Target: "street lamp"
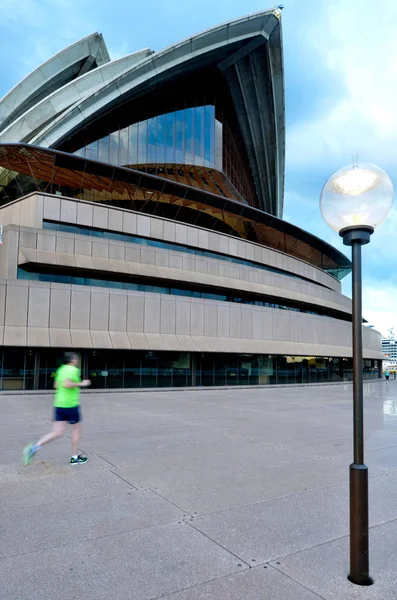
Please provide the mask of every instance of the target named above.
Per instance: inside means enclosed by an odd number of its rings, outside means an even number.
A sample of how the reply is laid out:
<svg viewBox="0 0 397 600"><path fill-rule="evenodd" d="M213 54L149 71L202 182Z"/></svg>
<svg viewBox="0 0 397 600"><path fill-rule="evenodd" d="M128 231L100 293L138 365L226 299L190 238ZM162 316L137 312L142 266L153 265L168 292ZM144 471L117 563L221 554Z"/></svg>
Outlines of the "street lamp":
<svg viewBox="0 0 397 600"><path fill-rule="evenodd" d="M368 537L368 469L364 462L363 377L362 320L362 281L361 246L370 242L370 237L374 230L382 224L391 211L394 192L392 183L388 175L379 167L369 164L343 168L334 173L326 182L321 193L320 202L320 209L325 222L341 236L345 245L352 246L353 351L353 429L354 459L350 467L350 566L349 581L359 585L371 585L373 582L369 574Z"/></svg>

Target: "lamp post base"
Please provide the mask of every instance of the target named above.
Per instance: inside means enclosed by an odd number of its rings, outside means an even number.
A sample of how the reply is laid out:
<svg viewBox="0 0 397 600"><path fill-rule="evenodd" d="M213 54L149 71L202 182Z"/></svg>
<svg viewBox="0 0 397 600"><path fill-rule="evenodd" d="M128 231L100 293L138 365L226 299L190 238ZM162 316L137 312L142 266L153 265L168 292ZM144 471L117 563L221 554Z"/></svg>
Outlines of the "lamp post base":
<svg viewBox="0 0 397 600"><path fill-rule="evenodd" d="M348 577L349 581L355 584L363 586L369 586L373 584L373 580L369 575L369 566L368 543L369 532L368 511L368 469L366 465L362 464L350 464L350 573Z"/></svg>

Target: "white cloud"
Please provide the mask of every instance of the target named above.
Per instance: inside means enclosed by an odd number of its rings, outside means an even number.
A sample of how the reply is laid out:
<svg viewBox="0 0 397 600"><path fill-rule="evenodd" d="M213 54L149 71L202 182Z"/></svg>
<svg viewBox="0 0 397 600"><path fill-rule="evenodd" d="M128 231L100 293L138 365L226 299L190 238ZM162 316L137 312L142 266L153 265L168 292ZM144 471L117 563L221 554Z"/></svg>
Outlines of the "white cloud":
<svg viewBox="0 0 397 600"><path fill-rule="evenodd" d="M363 290L363 316L367 319L368 323L372 325L385 336L388 336L388 331L392 326L397 335L397 307L396 303L397 291L397 285L386 281L368 280L364 283Z"/></svg>
<svg viewBox="0 0 397 600"><path fill-rule="evenodd" d="M397 113L395 106L397 91L397 52L396 35L397 3L393 0L385 0L380 4L371 0L350 1L338 0L324 5L323 18L309 35L308 39L313 51L313 60L320 60L324 66L324 77L337 75L341 83L341 98L327 114L312 120L308 117L307 122L297 124L289 130L287 138L287 161L298 166L321 163L325 161L336 160L349 163L355 153L359 153L360 160L379 162L381 166L391 165L390 157L394 158L397 133Z"/></svg>
<svg viewBox="0 0 397 600"><path fill-rule="evenodd" d="M397 136L397 112L395 107L397 95L397 3L393 0L384 0L381 4L370 0L350 1L336 0L325 3L321 20L308 32L306 41L312 48L313 60L321 62L324 68L324 78L328 76L335 82L335 74L340 82L340 97L327 113L312 117L309 113L306 120L292 125L287 132L287 166L294 172L317 173L329 164L330 171L349 163L357 152L361 161L374 162L387 170L397 188L397 165L395 148ZM373 236L369 245L363 248L363 312L366 319L386 336L390 327L394 327L397 333L397 282L392 279L396 272L394 255L397 227L397 209ZM335 234L326 232L321 225L316 225L316 215L310 208L318 203L317 197L303 204L302 216L295 210L296 223L305 228L315 228L321 233L321 237L350 256L350 251ZM351 281L349 277L343 284L344 293L351 296ZM304 194L304 185L299 185L297 199Z"/></svg>
<svg viewBox="0 0 397 600"><path fill-rule="evenodd" d="M87 13L88 3L79 3L67 0L6 0L1 0L2 14L2 24L11 40L18 40L18 59L14 64L14 84L32 70L47 60L54 54L84 36L95 31L95 27ZM5 44L0 49L1 55L6 56L7 49Z"/></svg>

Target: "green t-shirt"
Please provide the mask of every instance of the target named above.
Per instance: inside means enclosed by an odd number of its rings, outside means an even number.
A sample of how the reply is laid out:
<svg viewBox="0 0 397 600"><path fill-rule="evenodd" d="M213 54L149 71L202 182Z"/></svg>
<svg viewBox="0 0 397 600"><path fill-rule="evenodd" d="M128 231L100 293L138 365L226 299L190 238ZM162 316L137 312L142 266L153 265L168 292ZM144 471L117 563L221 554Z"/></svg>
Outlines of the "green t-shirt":
<svg viewBox="0 0 397 600"><path fill-rule="evenodd" d="M80 371L78 368L71 365L62 365L56 372L55 380L57 383L57 388L55 394L54 407L71 408L79 405L80 388L65 388L64 385L65 380L70 380L77 383L81 381L80 376Z"/></svg>

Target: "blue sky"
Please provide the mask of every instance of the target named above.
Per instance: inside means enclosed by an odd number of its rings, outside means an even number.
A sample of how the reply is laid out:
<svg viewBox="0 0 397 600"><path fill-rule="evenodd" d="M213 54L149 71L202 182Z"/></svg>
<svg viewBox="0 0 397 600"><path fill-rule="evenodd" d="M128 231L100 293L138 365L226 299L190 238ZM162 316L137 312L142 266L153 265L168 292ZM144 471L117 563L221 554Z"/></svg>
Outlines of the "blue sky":
<svg viewBox="0 0 397 600"><path fill-rule="evenodd" d="M350 162L358 152L360 161L376 163L388 172L397 188L397 1L385 0L380 3L373 0L285 0L283 15L287 134L285 206L284 218L312 232L348 253L337 236L323 223L319 210L318 199L324 182L334 170ZM2 35L0 39L0 62L2 69L0 97L31 70L67 45L96 30L103 34L112 59L145 47L157 50L204 29L246 14L274 7L261 1L211 0L150 0L140 3L123 0L1 0L2 14ZM387 222L374 234L370 245L364 248L364 314L369 321L385 334L394 325L397 334L397 270L396 265L397 212L395 208ZM350 296L350 277L343 284L344 292Z"/></svg>

